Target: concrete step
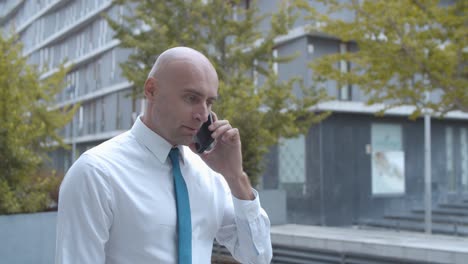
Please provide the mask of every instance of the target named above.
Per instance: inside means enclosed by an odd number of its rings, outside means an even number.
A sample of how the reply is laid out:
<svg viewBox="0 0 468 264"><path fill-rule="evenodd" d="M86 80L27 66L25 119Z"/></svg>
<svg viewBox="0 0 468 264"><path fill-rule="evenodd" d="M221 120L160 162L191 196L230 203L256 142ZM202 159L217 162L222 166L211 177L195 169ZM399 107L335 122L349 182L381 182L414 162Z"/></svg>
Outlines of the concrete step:
<svg viewBox="0 0 468 264"><path fill-rule="evenodd" d="M464 209L444 208L437 208L432 210L432 214L435 215L458 216L468 216L468 209ZM411 211L413 213L420 214L424 214L425 212L426 211L422 208L416 208Z"/></svg>
<svg viewBox="0 0 468 264"><path fill-rule="evenodd" d="M425 232L425 226L424 222L411 222L389 219L366 219L359 221L360 226L366 226L377 227L396 231L403 230L417 232ZM432 223L432 232L435 234L439 234L459 236L468 237L468 226L454 226L436 223Z"/></svg>
<svg viewBox="0 0 468 264"><path fill-rule="evenodd" d="M447 224L447 225L468 226L468 218L463 216L447 216L443 215L439 216L432 216L432 220L434 223ZM425 220L424 215L416 214L417 215L411 214L412 215L404 214L390 214L384 216L385 219L398 220L424 223Z"/></svg>
<svg viewBox="0 0 468 264"><path fill-rule="evenodd" d="M445 208L460 209L467 209L468 211L468 203L441 203L443 204L439 204L440 209L441 208Z"/></svg>

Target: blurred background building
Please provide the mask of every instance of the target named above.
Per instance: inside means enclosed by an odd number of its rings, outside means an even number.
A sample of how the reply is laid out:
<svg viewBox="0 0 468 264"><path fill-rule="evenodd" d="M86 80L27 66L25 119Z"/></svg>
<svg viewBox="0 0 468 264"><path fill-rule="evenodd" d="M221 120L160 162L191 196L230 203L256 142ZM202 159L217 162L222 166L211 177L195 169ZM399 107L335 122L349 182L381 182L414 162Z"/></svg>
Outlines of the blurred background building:
<svg viewBox="0 0 468 264"><path fill-rule="evenodd" d="M290 223L340 226L361 223L368 219L378 219L395 212L408 212L423 209L424 185L424 130L422 118L412 122L408 118L412 108L402 108L390 111L383 117L374 116L375 108L364 104L365 96L358 87L350 86L339 87L336 82L329 82L326 87L330 95L337 99L319 105L316 111L333 111L332 115L321 123L311 127L309 133L298 138L283 140L283 144L273 148L268 157L269 164L259 188L266 190L278 190L286 195L286 217L284 221ZM69 84L57 97L57 107L78 103L82 104L73 121L61 133L71 147L71 151L60 150L53 154L53 164L59 170L66 171L77 157L86 150L130 128L136 117L143 111L143 101L129 96L132 84L122 77L119 64L125 61L131 51L119 47L119 41L113 38L113 33L102 14L121 21L124 10L107 0L0 0L0 26L5 30L15 30L24 46L24 54L30 63L35 64L44 71L42 78L47 78L65 59L73 65L67 77ZM468 193L468 114L456 112L448 114L445 119L433 120L432 129L432 176L433 202L435 206L465 199ZM280 78L286 79L298 75L302 76L306 85L310 85L314 73L307 66L309 62L323 55L358 49L353 43L345 43L324 34L306 32L304 20L300 19L287 35L278 40L274 53L280 56L299 52L299 57L288 63L275 66ZM259 0L260 11L267 13L277 9L280 1ZM338 66L344 71L348 71L349 65L345 61ZM322 6L314 1L308 1L320 11ZM342 13L342 18L350 18L351 14ZM267 21L258 27L269 27Z"/></svg>
<svg viewBox="0 0 468 264"><path fill-rule="evenodd" d="M66 142L73 146L73 151L60 151L54 154L54 162L57 169L65 171L69 168L73 160L87 149L130 128L133 122L132 118L140 111L140 101L130 99L127 95L131 84L122 77L119 63L125 61L129 52L118 47L120 41L113 39L113 34L102 14L108 14L112 19L117 19L122 16L123 8L112 6L112 1L106 0L73 1L67 0L47 0L19 1L0 1L0 9L3 13L0 21L5 30L13 29L20 37L25 55L31 64L36 64L44 73L41 77L46 78L65 60L73 66L67 77L68 85L57 97L57 107L61 107L67 104L81 103L81 106L74 119L62 132Z"/></svg>

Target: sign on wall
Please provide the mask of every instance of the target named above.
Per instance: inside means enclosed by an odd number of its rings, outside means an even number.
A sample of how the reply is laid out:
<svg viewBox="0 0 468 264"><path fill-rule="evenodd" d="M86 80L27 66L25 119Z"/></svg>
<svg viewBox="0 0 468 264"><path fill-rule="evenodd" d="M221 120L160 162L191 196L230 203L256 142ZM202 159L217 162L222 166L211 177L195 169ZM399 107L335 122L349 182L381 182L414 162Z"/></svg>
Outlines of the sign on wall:
<svg viewBox="0 0 468 264"><path fill-rule="evenodd" d="M400 195L405 193L405 155L403 150L401 125L395 124L372 124L372 156L371 160L372 172L372 195Z"/></svg>
<svg viewBox="0 0 468 264"><path fill-rule="evenodd" d="M372 195L399 194L405 194L405 181L404 158L404 151L375 151L372 155Z"/></svg>

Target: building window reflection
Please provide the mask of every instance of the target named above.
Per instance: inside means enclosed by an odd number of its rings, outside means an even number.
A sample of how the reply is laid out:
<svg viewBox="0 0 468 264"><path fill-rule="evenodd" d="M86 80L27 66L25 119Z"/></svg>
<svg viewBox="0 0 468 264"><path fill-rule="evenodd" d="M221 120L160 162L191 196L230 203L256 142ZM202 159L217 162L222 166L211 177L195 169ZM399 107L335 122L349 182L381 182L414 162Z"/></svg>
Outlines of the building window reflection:
<svg viewBox="0 0 468 264"><path fill-rule="evenodd" d="M278 164L279 174L279 181L280 187L292 193L299 193L305 196L306 190L306 174L305 161L306 157L305 146L305 135L301 135L297 137L289 139L281 139L279 146Z"/></svg>

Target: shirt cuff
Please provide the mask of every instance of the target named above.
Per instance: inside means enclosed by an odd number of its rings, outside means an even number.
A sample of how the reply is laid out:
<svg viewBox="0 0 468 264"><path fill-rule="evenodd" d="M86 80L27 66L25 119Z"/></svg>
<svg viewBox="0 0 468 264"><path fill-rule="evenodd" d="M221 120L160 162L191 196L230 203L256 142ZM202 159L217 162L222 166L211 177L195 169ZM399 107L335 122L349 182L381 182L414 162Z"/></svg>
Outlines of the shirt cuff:
<svg viewBox="0 0 468 264"><path fill-rule="evenodd" d="M237 198L234 196L232 196L235 214L238 218L249 221L254 219L259 215L261 211L260 208L261 208L260 203L258 192L254 189L252 188L253 193L255 197L254 200L241 200Z"/></svg>

